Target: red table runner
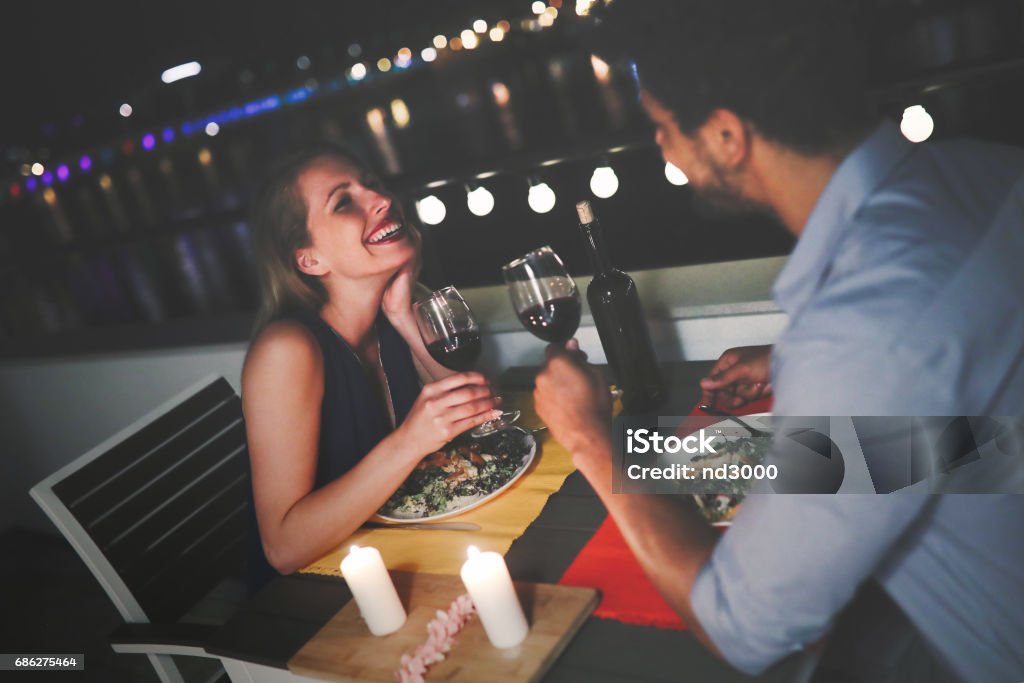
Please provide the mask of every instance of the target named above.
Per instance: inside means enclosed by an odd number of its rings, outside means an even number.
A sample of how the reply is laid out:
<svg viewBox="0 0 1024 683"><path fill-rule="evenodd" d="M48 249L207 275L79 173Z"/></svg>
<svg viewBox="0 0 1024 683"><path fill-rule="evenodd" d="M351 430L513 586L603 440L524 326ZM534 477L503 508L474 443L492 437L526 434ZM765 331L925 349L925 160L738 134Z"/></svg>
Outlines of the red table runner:
<svg viewBox="0 0 1024 683"><path fill-rule="evenodd" d="M668 629L683 630L687 627L678 615L664 600L650 582L619 531L613 519L609 516L575 559L558 582L562 585L598 588L601 593L601 601L594 613L597 617L612 619L625 623ZM764 398L745 406L739 414L748 414L770 412L772 404L771 398ZM704 416L709 415L695 407L690 416Z"/></svg>

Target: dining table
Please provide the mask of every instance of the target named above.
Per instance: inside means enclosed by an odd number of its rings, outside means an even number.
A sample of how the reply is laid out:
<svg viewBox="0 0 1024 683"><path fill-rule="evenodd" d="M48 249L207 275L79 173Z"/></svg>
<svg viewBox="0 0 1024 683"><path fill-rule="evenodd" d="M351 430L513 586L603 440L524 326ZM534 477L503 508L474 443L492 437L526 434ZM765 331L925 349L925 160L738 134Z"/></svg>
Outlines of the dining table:
<svg viewBox="0 0 1024 683"><path fill-rule="evenodd" d="M726 683L748 681L787 683L810 680L815 662L813 653L795 653L757 677L741 673L711 653L687 629L637 623L591 614L539 678L546 683L660 683L670 681L693 683ZM232 618L216 632L205 648L209 653L220 658L232 680L246 683L327 680L347 680L334 671L294 672L288 663L353 599L342 577L298 572L275 579L243 604ZM539 514L511 544L504 557L513 580L556 585L606 521L607 510L583 475L576 470L548 497ZM668 403L659 412L663 415L688 415L700 401L699 379L709 371L711 361L682 361L662 365L670 389ZM504 394L529 403L536 368L518 367L503 372L499 382ZM460 534L467 545L475 542L473 530L422 530L401 532L429 535ZM553 438L545 429L536 431L542 459ZM513 497L518 493L512 489L501 495ZM460 515L446 521L459 522Z"/></svg>

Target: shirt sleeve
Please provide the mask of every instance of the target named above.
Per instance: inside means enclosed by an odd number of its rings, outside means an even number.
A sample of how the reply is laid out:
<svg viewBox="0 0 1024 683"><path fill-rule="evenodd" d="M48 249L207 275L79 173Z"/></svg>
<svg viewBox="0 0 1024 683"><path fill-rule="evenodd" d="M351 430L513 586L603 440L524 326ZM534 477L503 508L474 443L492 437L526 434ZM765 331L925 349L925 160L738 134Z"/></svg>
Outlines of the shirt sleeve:
<svg viewBox="0 0 1024 683"><path fill-rule="evenodd" d="M821 638L839 612L918 517L931 498L926 495L879 496L869 495L763 495L750 495L699 574L691 593L692 607L701 625L726 659L736 668L751 674L759 673L775 662Z"/></svg>

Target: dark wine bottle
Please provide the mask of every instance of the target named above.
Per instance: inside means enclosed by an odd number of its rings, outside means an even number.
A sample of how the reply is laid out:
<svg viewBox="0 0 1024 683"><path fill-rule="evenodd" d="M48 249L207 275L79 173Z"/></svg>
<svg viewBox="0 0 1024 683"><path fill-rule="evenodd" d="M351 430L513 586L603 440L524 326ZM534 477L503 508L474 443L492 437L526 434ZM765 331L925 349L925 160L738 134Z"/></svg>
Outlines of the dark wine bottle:
<svg viewBox="0 0 1024 683"><path fill-rule="evenodd" d="M634 280L627 274L611 266L605 247L602 229L595 217L589 201L581 201L576 206L581 228L595 276L587 288L587 298L604 351L621 392L624 413L633 415L653 412L666 401L665 384L654 353L647 324Z"/></svg>

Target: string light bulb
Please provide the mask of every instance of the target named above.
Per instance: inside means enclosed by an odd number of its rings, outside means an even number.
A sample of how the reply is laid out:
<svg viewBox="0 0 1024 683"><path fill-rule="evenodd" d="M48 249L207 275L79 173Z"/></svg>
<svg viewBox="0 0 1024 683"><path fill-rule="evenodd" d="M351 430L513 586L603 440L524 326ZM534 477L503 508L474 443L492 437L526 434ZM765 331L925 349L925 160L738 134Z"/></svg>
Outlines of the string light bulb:
<svg viewBox="0 0 1024 683"><path fill-rule="evenodd" d="M446 218L446 208L443 202L435 195L428 195L416 202L416 208L418 216L423 223L429 225L438 225Z"/></svg>
<svg viewBox="0 0 1024 683"><path fill-rule="evenodd" d="M600 198L605 199L609 198L615 194L619 187L619 181L614 171L608 164L595 168L590 181L590 188L594 195Z"/></svg>
<svg viewBox="0 0 1024 683"><path fill-rule="evenodd" d="M537 213L546 213L552 210L556 202L556 195L550 186L543 182L531 182L528 197L528 203L531 209Z"/></svg>
<svg viewBox="0 0 1024 683"><path fill-rule="evenodd" d="M670 162L666 163L664 172L667 180L672 184L677 186L681 186L685 185L689 182L688 178L684 172L676 166Z"/></svg>
<svg viewBox="0 0 1024 683"><path fill-rule="evenodd" d="M495 201L492 193L482 186L478 186L467 191L467 206L470 212L476 216L481 217L490 214L494 207Z"/></svg>
<svg viewBox="0 0 1024 683"><path fill-rule="evenodd" d="M934 130L934 122L932 117L922 105L913 105L904 110L900 127L903 134L908 140L914 143L919 143L928 139L932 134Z"/></svg>

